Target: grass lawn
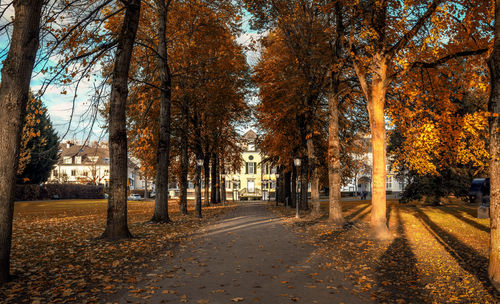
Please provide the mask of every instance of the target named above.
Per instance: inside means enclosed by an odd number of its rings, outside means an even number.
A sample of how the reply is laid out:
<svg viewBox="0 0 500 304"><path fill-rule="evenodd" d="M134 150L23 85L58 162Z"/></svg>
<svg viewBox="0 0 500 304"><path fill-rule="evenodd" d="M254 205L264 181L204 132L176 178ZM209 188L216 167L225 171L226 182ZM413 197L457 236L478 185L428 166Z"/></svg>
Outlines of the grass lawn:
<svg viewBox="0 0 500 304"><path fill-rule="evenodd" d="M0 289L0 303L91 302L101 302L105 295L121 289L133 287L136 274L146 272L158 261L169 256L177 243L198 231L200 227L213 220L228 210L229 206L203 207L204 218L200 220L194 214L194 202L188 202L189 216L179 215L178 201L170 201L169 208L173 224L147 224L153 213L154 201L128 201L128 219L130 231L134 235L133 239L116 242L108 242L97 239L103 232L106 220L107 200L60 200L55 201L15 202L12 251L11 256L11 272L15 279Z"/></svg>
<svg viewBox="0 0 500 304"><path fill-rule="evenodd" d="M382 242L375 241L371 238L369 224L371 206L369 201L354 201L343 203L344 215L348 223L343 229L333 229L328 223L326 217L319 219L304 218L299 221L293 220L294 210L286 210L282 207L272 207L277 211L290 217L288 221L307 235L318 248L316 253L328 257L324 268L334 268L343 272L355 282L355 288L352 292L368 294L371 299L381 303L498 303L500 299L488 281L487 273L489 237L489 219L476 219L477 206L472 206L459 202L437 207L400 205L397 201L388 201L388 212L389 226L394 238L390 241ZM322 210L327 214L327 201L322 206Z"/></svg>

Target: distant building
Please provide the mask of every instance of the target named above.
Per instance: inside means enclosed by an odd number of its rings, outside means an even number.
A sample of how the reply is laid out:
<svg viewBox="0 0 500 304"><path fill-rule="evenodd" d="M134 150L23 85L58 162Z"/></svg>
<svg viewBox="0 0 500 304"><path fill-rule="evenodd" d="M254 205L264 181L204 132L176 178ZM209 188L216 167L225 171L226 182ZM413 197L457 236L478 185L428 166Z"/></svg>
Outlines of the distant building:
<svg viewBox="0 0 500 304"><path fill-rule="evenodd" d="M365 152L359 155L355 156L355 161L357 170L350 182L342 186L341 191L355 194L364 192L371 193L372 187L372 162L373 160L372 149L369 136L362 139L364 142ZM402 179L397 178L397 173L392 166L392 162L389 156L387 160L386 170L387 174L386 179L386 190L387 194L399 195L404 189L404 183Z"/></svg>
<svg viewBox="0 0 500 304"><path fill-rule="evenodd" d="M259 149L257 149L257 135L254 131L250 130L242 136L241 146L243 150L241 157L242 164L239 170L235 172L230 172L225 175L226 198L229 200L236 200L259 199L265 200L274 199L276 186L276 168L268 164L263 162L264 157ZM187 195L188 199L194 199L194 184L190 177L188 182ZM179 197L179 188L178 183L174 181L170 188L170 195L173 197Z"/></svg>
<svg viewBox="0 0 500 304"><path fill-rule="evenodd" d="M266 200L275 195L276 183L276 168L262 162L263 158L261 151L257 149L257 134L251 130L243 135L242 145L243 151L241 156L242 160L242 165L239 171L228 174L226 178L226 191L232 192L232 196L239 196L239 199L262 199Z"/></svg>
<svg viewBox="0 0 500 304"><path fill-rule="evenodd" d="M59 159L51 172L48 182L57 183L70 183L91 184L109 186L110 167L109 150L107 143L95 143L83 146L73 141L68 141L59 145ZM144 189L146 183L141 176L138 163L129 157L128 168L128 185L130 190L140 189Z"/></svg>

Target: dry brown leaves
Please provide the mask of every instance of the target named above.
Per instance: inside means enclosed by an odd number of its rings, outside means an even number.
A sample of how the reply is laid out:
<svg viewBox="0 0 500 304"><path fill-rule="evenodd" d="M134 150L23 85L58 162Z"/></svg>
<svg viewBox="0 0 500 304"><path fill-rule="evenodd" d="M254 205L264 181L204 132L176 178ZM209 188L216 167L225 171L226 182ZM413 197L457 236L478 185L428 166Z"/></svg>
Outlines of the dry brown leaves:
<svg viewBox="0 0 500 304"><path fill-rule="evenodd" d="M154 205L153 201L135 202L128 202L128 220L133 239L116 242L109 242L98 239L104 229L107 204L106 200L74 200L72 201L57 201L16 203L13 235L11 272L14 276L13 281L0 288L0 302L10 303L53 302L73 302L86 303L99 302L109 294L113 294L122 289L134 290L137 275L149 273L154 263L172 255L174 246L196 232L203 226L217 218L230 208L221 206L204 208L204 218L200 220L194 214L192 201L189 205L191 214L184 216L179 215L177 202L172 201L170 205L172 224L150 224L146 223L152 216Z"/></svg>
<svg viewBox="0 0 500 304"><path fill-rule="evenodd" d="M354 289L350 292L368 295L372 300L382 303L498 303L499 299L489 282L487 277L489 233L489 219L475 219L476 207L458 203L440 207L420 207L399 205L395 200L388 203L389 226L394 238L390 241L383 242L375 241L370 234L369 219L370 205L366 201L344 203L344 214L348 222L344 229L333 229L328 223L326 218L316 219L305 217L298 221L292 218L292 210L285 211L283 207L272 207L274 211L286 215L295 228L302 230L317 248L316 254L326 257L323 267L341 271L354 282ZM325 215L327 206L323 206Z"/></svg>

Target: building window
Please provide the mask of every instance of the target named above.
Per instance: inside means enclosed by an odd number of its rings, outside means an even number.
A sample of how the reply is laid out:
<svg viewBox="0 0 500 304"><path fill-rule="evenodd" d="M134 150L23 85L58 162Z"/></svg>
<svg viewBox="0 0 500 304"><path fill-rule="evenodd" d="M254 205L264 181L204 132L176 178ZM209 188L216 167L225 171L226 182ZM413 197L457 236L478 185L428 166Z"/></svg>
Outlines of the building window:
<svg viewBox="0 0 500 304"><path fill-rule="evenodd" d="M246 165L246 174L255 174L256 169L255 166L256 168L256 163L254 162L247 162Z"/></svg>
<svg viewBox="0 0 500 304"><path fill-rule="evenodd" d="M248 151L255 151L255 144L253 143L249 143L248 146Z"/></svg>
<svg viewBox="0 0 500 304"><path fill-rule="evenodd" d="M66 157L63 157L63 163L66 164L72 164L72 158L68 156L64 156Z"/></svg>
<svg viewBox="0 0 500 304"><path fill-rule="evenodd" d="M83 176L88 177L88 171L84 171L83 174Z"/></svg>
<svg viewBox="0 0 500 304"><path fill-rule="evenodd" d="M75 156L75 164L81 164L82 158L81 156Z"/></svg>
<svg viewBox="0 0 500 304"><path fill-rule="evenodd" d="M58 171L57 170L53 170L53 175L54 177L58 177Z"/></svg>
<svg viewBox="0 0 500 304"><path fill-rule="evenodd" d="M72 170L71 171L71 176L76 176L76 170L74 169Z"/></svg>
<svg viewBox="0 0 500 304"><path fill-rule="evenodd" d="M90 156L88 157L89 159L92 163L96 163L98 161L99 157L100 156Z"/></svg>
<svg viewBox="0 0 500 304"><path fill-rule="evenodd" d="M387 189L392 189L392 176L387 176L386 190Z"/></svg>
<svg viewBox="0 0 500 304"><path fill-rule="evenodd" d="M109 170L105 169L107 170L104 170L104 175L107 176L109 175Z"/></svg>

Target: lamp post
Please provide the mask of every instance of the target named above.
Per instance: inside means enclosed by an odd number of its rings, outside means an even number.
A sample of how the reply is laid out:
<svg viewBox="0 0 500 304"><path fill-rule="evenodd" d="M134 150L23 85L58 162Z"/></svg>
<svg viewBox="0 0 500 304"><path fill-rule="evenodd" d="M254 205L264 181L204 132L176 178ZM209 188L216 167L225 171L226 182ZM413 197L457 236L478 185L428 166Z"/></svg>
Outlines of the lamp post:
<svg viewBox="0 0 500 304"><path fill-rule="evenodd" d="M300 218L299 209L299 201L301 196L300 196L299 192L298 181L297 182L297 188L298 188L296 192L298 197L296 201L296 217L297 219ZM301 159L297 157L297 158L294 159L294 164L297 169L297 172L299 172L299 169L301 165Z"/></svg>
<svg viewBox="0 0 500 304"><path fill-rule="evenodd" d="M279 204L279 180L280 174L278 173L275 174L276 179L275 190L275 196L276 206L280 205Z"/></svg>
<svg viewBox="0 0 500 304"><path fill-rule="evenodd" d="M196 208L197 213L199 218L203 217L202 216L201 199L201 169L204 163L204 160L200 155L196 160L197 167L196 168L195 192Z"/></svg>

